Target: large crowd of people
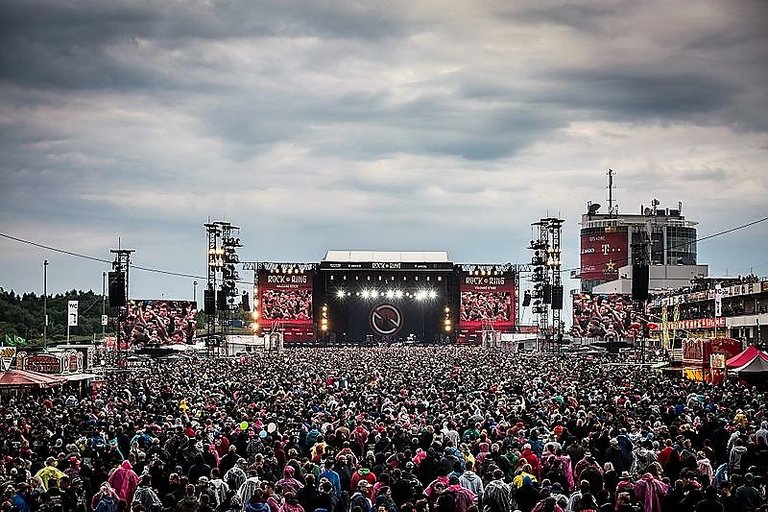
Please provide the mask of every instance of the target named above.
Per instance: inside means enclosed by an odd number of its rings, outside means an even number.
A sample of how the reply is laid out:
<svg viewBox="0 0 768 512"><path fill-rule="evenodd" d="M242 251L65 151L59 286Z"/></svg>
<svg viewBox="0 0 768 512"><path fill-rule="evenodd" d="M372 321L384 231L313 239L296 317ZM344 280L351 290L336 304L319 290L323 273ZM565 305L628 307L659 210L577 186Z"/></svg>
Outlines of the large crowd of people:
<svg viewBox="0 0 768 512"><path fill-rule="evenodd" d="M125 318L119 322L123 340L129 340L130 345L137 347L192 343L196 332L196 322L197 310L194 302L182 301L148 300L130 301L126 306Z"/></svg>
<svg viewBox="0 0 768 512"><path fill-rule="evenodd" d="M478 322L483 321L500 322L509 321L512 302L511 293L507 291L497 292L462 291L460 298L460 318L462 322Z"/></svg>
<svg viewBox="0 0 768 512"><path fill-rule="evenodd" d="M77 396L64 389L2 397L0 404L0 505L5 512L441 512L749 512L766 509L766 473L768 466L768 423L765 391L736 381L714 386L659 373L645 366L620 365L602 357L512 352L474 347L412 347L287 349L280 353L237 358L193 358L153 363L149 370L108 373L105 384L87 396Z"/></svg>
<svg viewBox="0 0 768 512"><path fill-rule="evenodd" d="M270 289L264 290L262 297L263 305L263 318L271 320L310 320L312 317L312 288L299 288L290 290L276 289Z"/></svg>

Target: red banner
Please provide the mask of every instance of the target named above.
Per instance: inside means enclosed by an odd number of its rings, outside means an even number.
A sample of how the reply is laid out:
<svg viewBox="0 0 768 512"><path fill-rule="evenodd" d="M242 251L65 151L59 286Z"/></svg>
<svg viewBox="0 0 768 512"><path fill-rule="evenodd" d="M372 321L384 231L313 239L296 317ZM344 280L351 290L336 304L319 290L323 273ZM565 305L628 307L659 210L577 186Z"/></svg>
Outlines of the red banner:
<svg viewBox="0 0 768 512"><path fill-rule="evenodd" d="M618 269L628 264L628 236L625 230L624 232L607 232L581 235L581 250L580 279L585 280L595 280L610 281L618 278Z"/></svg>
<svg viewBox="0 0 768 512"><path fill-rule="evenodd" d="M726 325L726 317L711 317L706 318L683 320L669 323L669 329L682 330L707 330L717 328L724 328Z"/></svg>
<svg viewBox="0 0 768 512"><path fill-rule="evenodd" d="M258 321L262 332L267 332L279 327L284 334L284 341L307 341L314 338L313 312L312 296L313 292L313 273L309 272L295 273L290 274L261 271L258 276Z"/></svg>
<svg viewBox="0 0 768 512"><path fill-rule="evenodd" d="M511 332L515 325L515 281L513 275L488 276L481 276L462 274L460 284L460 308L459 329L470 331L482 329L484 325L491 324L495 330Z"/></svg>
<svg viewBox="0 0 768 512"><path fill-rule="evenodd" d="M726 360L738 354L741 350L741 342L737 340L729 338L686 338L682 340L683 364L687 367L709 367L710 361L713 354L723 355Z"/></svg>

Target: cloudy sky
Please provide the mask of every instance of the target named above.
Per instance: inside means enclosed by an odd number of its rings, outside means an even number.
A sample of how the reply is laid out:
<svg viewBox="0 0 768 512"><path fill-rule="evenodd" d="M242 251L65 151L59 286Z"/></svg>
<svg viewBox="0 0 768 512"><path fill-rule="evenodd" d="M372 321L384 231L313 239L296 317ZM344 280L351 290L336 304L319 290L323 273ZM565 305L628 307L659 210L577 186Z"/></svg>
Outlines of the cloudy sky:
<svg viewBox="0 0 768 512"><path fill-rule="evenodd" d="M616 195L622 211L635 212L655 198L699 222L700 237L768 216L768 5L763 0L585 1L519 0L391 0L384 2L333 0L177 0L4 0L0 5L0 230L4 235L107 260L113 247L133 248L135 265L193 275L205 275L206 220L226 220L241 227L242 261L319 261L327 249L446 250L456 262L526 262L532 221L557 214L565 218L565 266L578 266L578 222L588 200L605 204L607 168L616 169ZM100 289L107 265L0 238L0 287L42 292L42 261L49 259L48 290ZM768 222L699 244L699 258L715 275L768 274ZM135 270L131 275L132 297L192 298L192 279Z"/></svg>

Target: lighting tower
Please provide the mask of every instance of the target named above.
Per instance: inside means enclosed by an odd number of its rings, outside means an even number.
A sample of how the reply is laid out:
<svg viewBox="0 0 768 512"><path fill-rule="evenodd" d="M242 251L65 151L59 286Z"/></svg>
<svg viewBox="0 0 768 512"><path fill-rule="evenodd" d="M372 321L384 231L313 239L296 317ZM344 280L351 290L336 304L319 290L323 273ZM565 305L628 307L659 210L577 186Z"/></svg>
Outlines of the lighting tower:
<svg viewBox="0 0 768 512"><path fill-rule="evenodd" d="M239 277L236 269L239 259L236 250L242 246L240 239L235 236L240 228L228 222L218 221L204 224L206 230L208 243L207 262L207 284L204 293L204 308L207 322L206 343L209 355L220 354L221 343L226 343L231 313L235 306L236 297L238 297L237 284ZM216 336L216 323L221 324L221 337Z"/></svg>
<svg viewBox="0 0 768 512"><path fill-rule="evenodd" d="M562 237L562 227L564 220L557 218L549 218L541 220L546 221L548 234L547 261L548 272L551 277L551 299L552 321L552 339L556 344L556 348L559 350L562 340L563 328L563 324L561 320L561 312L563 308L564 293L561 275L562 259L561 241Z"/></svg>
<svg viewBox="0 0 768 512"><path fill-rule="evenodd" d="M537 316L538 324L537 340L540 342L540 336L547 332L549 324L547 303L551 301L551 286L549 282L549 273L547 267L547 254L548 236L546 225L541 221L532 224L533 229L538 230L538 237L531 240L529 249L533 251L533 255L531 260L532 274L531 280L533 284L533 288L531 293L532 305L532 313Z"/></svg>
<svg viewBox="0 0 768 512"><path fill-rule="evenodd" d="M119 298L115 301L117 308L117 323L116 346L117 353L121 354L120 350L123 327L122 323L125 319L126 305L129 299L129 273L131 254L136 251L118 248L109 251L116 256L112 264L112 275L117 287L123 287L122 291L116 294ZM125 340L125 351L122 355L127 357L128 345L128 340ZM118 358L121 359L120 364L122 364L124 358Z"/></svg>
<svg viewBox="0 0 768 512"><path fill-rule="evenodd" d="M206 316L206 345L209 355L212 355L213 350L218 344L215 337L216 325L216 293L217 271L220 267L222 259L219 253L218 242L221 235L221 231L220 226L216 223L207 223L203 225L206 229L207 239L207 283L204 292L204 312Z"/></svg>
<svg viewBox="0 0 768 512"><path fill-rule="evenodd" d="M236 252L237 248L242 247L241 240L234 235L239 233L240 228L232 225L226 222L220 222L222 238L221 245L221 264L222 282L219 291L219 312L220 322L222 326L222 343L226 343L232 312L236 306L236 300L239 296L237 288L237 281L240 279L235 266L239 263L239 257Z"/></svg>
<svg viewBox="0 0 768 512"><path fill-rule="evenodd" d="M539 348L554 348L550 342L556 342L558 347L562 339L562 331L561 312L563 305L563 287L561 275L562 257L561 245L563 220L558 218L543 218L531 225L538 233L538 238L531 240L529 249L534 251L532 259L532 275L533 289L531 296L533 303L532 312L538 316L539 335L544 334L545 346ZM552 322L550 327L550 308Z"/></svg>

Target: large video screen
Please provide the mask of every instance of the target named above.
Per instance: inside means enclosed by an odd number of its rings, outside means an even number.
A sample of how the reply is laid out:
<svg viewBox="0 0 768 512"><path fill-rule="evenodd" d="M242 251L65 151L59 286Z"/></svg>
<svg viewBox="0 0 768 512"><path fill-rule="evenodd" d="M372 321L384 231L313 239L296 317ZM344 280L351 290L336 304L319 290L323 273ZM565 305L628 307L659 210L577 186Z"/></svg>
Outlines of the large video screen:
<svg viewBox="0 0 768 512"><path fill-rule="evenodd" d="M266 333L278 325L283 332L285 341L305 341L314 338L313 311L313 279L314 273L311 271L284 273L260 269L257 276L258 288L258 321L262 331Z"/></svg>
<svg viewBox="0 0 768 512"><path fill-rule="evenodd" d="M297 289L267 289L262 294L262 318L266 320L290 320L309 321L312 317L312 290L308 288L301 288Z"/></svg>
<svg viewBox="0 0 768 512"><path fill-rule="evenodd" d="M462 291L460 299L461 303L460 313L462 322L480 322L484 321L499 322L508 322L510 319L510 312L512 308L512 293L508 292L488 292Z"/></svg>
<svg viewBox="0 0 768 512"><path fill-rule="evenodd" d="M187 301L152 300L131 300L126 305L125 319L121 322L122 335L130 344L145 346L193 343L196 331L196 325L197 307L195 302Z"/></svg>
<svg viewBox="0 0 768 512"><path fill-rule="evenodd" d="M577 337L583 337L609 341L635 337L638 333L638 325L642 317L642 312L629 295L615 294L578 294L573 296L573 321L572 336Z"/></svg>
<svg viewBox="0 0 768 512"><path fill-rule="evenodd" d="M466 330L475 330L482 329L489 321L495 329L503 331L513 330L515 323L515 281L513 275L484 276L475 276L466 274L461 276L460 289L459 329Z"/></svg>

